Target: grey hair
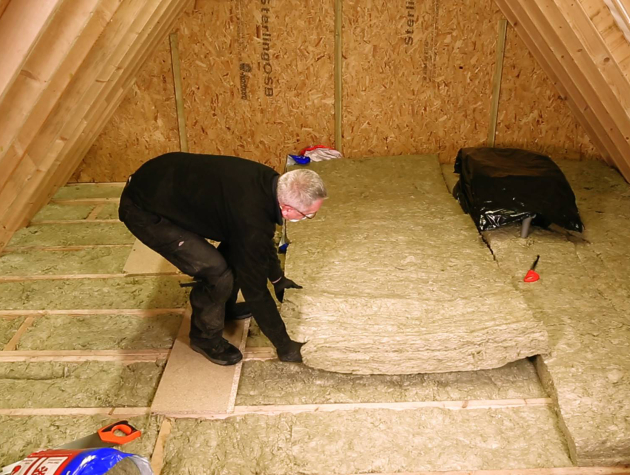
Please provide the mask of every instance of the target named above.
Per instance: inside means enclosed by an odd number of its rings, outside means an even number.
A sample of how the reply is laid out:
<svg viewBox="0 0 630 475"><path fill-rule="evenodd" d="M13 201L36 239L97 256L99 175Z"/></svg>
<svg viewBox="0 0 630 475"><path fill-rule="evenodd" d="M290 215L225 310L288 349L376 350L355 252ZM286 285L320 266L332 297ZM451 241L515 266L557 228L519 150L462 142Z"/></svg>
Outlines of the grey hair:
<svg viewBox="0 0 630 475"><path fill-rule="evenodd" d="M279 177L277 188L277 194L279 202L298 208L306 209L312 205L316 200L328 198L327 191L321 178L315 171L303 169L288 171Z"/></svg>

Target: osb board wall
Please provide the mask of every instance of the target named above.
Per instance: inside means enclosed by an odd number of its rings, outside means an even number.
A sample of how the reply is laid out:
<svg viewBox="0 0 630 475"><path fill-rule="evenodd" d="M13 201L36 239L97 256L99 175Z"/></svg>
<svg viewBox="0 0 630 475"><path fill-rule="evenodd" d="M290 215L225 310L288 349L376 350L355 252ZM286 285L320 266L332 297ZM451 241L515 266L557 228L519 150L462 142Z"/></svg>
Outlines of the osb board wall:
<svg viewBox="0 0 630 475"><path fill-rule="evenodd" d="M593 145L585 131L575 118L564 98L560 94L513 29L508 26L499 108L496 141L496 146L523 148L544 153L556 158L600 158L600 154Z"/></svg>
<svg viewBox="0 0 630 475"><path fill-rule="evenodd" d="M180 19L178 31L188 143L191 152L239 155L280 169L285 156L311 144L334 144L334 0L324 2L293 0L283 2L232 0L197 0ZM488 132L498 24L502 16L492 0L343 0L343 153L349 157L438 152L442 162L453 161L459 147L484 145ZM169 48L167 40L144 70L133 90L89 152L71 181L120 181L150 157L179 148ZM497 130L497 146L517 146L572 158L590 158L599 155L550 81L512 29L508 28Z"/></svg>
<svg viewBox="0 0 630 475"><path fill-rule="evenodd" d="M195 9L186 13L180 28L180 50L189 148L191 152L235 155L258 161L279 169L286 155L314 143L331 145L333 137L334 99L333 69L334 17L333 1L286 0L281 2L234 0L230 1L198 1Z"/></svg>
<svg viewBox="0 0 630 475"><path fill-rule="evenodd" d="M132 89L103 130L70 180L82 182L100 182L123 181L143 163L155 156L171 151L179 150L179 141L169 41L168 36L160 45L151 58L143 67Z"/></svg>
<svg viewBox="0 0 630 475"><path fill-rule="evenodd" d="M481 145L485 140L488 130L492 81L495 60L496 26L501 15L491 0L408 0L393 2L352 0L344 2L344 117L344 154L349 156L394 155L409 153L440 153L440 159L446 161L453 158L459 147Z"/></svg>

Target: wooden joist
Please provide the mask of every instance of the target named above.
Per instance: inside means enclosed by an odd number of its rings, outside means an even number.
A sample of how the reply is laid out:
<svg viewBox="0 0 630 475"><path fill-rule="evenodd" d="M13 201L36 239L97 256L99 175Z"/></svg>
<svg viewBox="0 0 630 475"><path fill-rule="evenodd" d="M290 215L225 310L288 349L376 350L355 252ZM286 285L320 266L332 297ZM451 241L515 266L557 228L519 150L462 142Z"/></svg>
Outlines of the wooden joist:
<svg viewBox="0 0 630 475"><path fill-rule="evenodd" d="M255 414L262 415L276 415L286 413L295 414L302 413L347 411L377 409L400 410L411 410L429 408L437 408L453 410L498 409L521 407L546 406L552 404L552 400L548 398L534 398L532 399L472 400L450 401L427 401L380 403L344 403L322 404L286 405L240 406L235 406L233 412L216 413L206 412L198 412L194 414L194 418L201 418L213 420L230 418L230 417ZM164 414L168 416L183 418L192 416L178 414Z"/></svg>
<svg viewBox="0 0 630 475"><path fill-rule="evenodd" d="M47 251L51 252L72 251L77 251L89 249L104 248L132 248L133 244L102 244L98 245L86 245L64 246L23 246L7 247L1 252L4 253L32 251Z"/></svg>
<svg viewBox="0 0 630 475"><path fill-rule="evenodd" d="M64 280L97 279L115 279L139 277L154 276L176 276L184 278L189 278L178 273L175 271L170 272L142 273L98 274L65 274L51 275L47 274L35 275L26 275L4 276L0 275L0 282L40 281L45 280Z"/></svg>
<svg viewBox="0 0 630 475"><path fill-rule="evenodd" d="M164 465L164 456L166 441L171 432L172 424L169 419L164 419L161 424L160 429L154 448L151 458L151 467L155 475L160 475Z"/></svg>
<svg viewBox="0 0 630 475"><path fill-rule="evenodd" d="M622 475L626 475L630 474L630 467L623 466L617 467L568 467L546 468L516 469L486 470L443 471L402 472L390 473L374 473L371 475Z"/></svg>
<svg viewBox="0 0 630 475"><path fill-rule="evenodd" d="M89 215L86 219L68 220L31 220L30 224L46 225L63 224L82 224L87 222L92 223L112 224L121 222L117 219L101 219L91 218L91 220Z"/></svg>
<svg viewBox="0 0 630 475"><path fill-rule="evenodd" d="M135 417L150 414L150 408L146 407L124 407L120 408L110 407L81 408L73 407L62 408L27 408L5 409L0 409L0 416L84 416L101 415L121 418L128 417Z"/></svg>
<svg viewBox="0 0 630 475"><path fill-rule="evenodd" d="M71 205L83 205L98 204L119 203L121 198L115 198L111 197L109 198L86 198L64 199L51 199L50 204Z"/></svg>
<svg viewBox="0 0 630 475"><path fill-rule="evenodd" d="M145 349L143 350L64 350L48 351L44 350L6 351L0 351L0 362L70 362L103 361L118 362L128 364L140 362L151 362L168 358L171 349Z"/></svg>
<svg viewBox="0 0 630 475"><path fill-rule="evenodd" d="M53 316L57 315L66 316L108 315L129 315L143 317L151 317L164 314L185 314L186 308L157 308L155 309L77 309L55 310L0 310L0 318L8 318L10 319L21 316Z"/></svg>

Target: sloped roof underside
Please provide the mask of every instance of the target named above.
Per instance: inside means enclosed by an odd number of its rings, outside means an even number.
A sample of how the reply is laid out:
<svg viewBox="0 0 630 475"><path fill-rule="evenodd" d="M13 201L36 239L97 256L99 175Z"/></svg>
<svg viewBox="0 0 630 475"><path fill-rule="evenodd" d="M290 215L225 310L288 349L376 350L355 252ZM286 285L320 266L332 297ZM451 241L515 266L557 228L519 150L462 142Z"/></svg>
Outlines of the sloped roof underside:
<svg viewBox="0 0 630 475"><path fill-rule="evenodd" d="M25 224L70 176L112 115L133 83L140 67L170 30L190 0L0 0L0 48L3 52L3 67L0 73L0 221L0 250L4 247L14 231ZM557 87L604 156L630 181L630 43L623 34L630 29L630 0L495 0Z"/></svg>

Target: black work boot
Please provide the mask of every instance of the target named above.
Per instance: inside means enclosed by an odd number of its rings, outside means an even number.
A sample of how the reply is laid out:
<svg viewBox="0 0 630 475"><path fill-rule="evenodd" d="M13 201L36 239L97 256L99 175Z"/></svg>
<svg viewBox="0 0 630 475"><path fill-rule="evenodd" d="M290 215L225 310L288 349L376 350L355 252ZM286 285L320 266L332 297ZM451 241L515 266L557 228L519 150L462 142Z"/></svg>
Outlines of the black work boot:
<svg viewBox="0 0 630 475"><path fill-rule="evenodd" d="M229 305L231 304L226 305L225 320L240 320L252 317L252 314L248 304L244 302L240 302Z"/></svg>
<svg viewBox="0 0 630 475"><path fill-rule="evenodd" d="M205 357L212 362L219 365L233 365L242 360L242 354L238 348L231 344L225 339L221 337L218 341L198 342L191 342L191 348Z"/></svg>

